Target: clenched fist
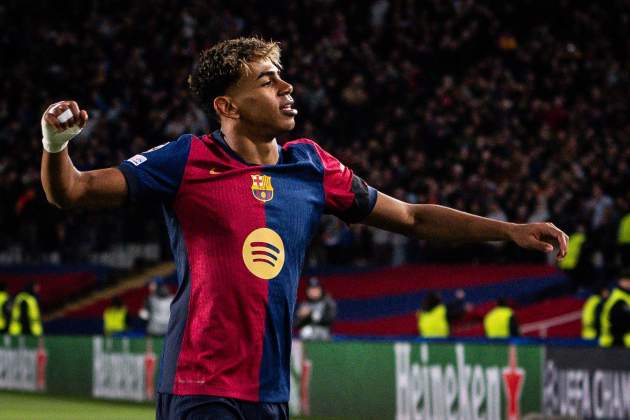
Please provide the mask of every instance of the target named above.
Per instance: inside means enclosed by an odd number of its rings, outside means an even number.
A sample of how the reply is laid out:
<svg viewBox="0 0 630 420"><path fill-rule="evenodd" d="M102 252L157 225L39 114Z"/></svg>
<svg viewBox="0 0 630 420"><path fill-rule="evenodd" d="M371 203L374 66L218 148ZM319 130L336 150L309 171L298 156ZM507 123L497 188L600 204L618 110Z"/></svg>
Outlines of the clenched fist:
<svg viewBox="0 0 630 420"><path fill-rule="evenodd" d="M43 138L42 139L43 146L46 151L50 153L58 153L64 150L70 140L80 133L88 119L88 113L84 110L80 110L78 104L74 101L60 101L49 106L44 113L41 120Z"/></svg>

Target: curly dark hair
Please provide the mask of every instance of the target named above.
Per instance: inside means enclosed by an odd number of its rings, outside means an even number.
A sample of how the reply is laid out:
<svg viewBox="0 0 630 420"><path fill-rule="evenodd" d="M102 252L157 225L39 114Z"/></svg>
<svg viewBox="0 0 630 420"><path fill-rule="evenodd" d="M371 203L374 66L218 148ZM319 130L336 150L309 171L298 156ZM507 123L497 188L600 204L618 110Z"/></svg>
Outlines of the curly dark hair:
<svg viewBox="0 0 630 420"><path fill-rule="evenodd" d="M239 38L222 41L207 49L203 50L200 54L197 62L188 78L189 87L193 95L205 112L217 118L213 105L214 98L225 94L228 88L238 82L241 77L250 71L249 63L256 61L268 59L280 69L280 44L273 41L268 41L255 37Z"/></svg>

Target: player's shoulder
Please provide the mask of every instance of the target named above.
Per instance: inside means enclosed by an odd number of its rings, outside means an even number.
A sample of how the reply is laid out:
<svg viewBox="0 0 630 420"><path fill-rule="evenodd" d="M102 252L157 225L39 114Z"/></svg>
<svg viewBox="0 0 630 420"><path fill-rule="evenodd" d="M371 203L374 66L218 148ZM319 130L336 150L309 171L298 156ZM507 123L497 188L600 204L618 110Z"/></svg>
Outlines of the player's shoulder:
<svg viewBox="0 0 630 420"><path fill-rule="evenodd" d="M325 154L327 154L324 149L319 143L312 139L306 138L300 138L288 142L284 144L283 149L286 150L300 150L310 154L314 154L320 157Z"/></svg>
<svg viewBox="0 0 630 420"><path fill-rule="evenodd" d="M194 138L197 138L192 134L182 134L176 139L165 142L146 151L142 154L154 153L159 151L163 153L166 152L171 152L178 149L189 147Z"/></svg>
<svg viewBox="0 0 630 420"><path fill-rule="evenodd" d="M299 138L285 143L283 146L283 155L287 157L286 162L291 162L308 161L318 167L322 167L322 155L324 154L323 149L316 141L308 138Z"/></svg>
<svg viewBox="0 0 630 420"><path fill-rule="evenodd" d="M298 138L300 139L296 139L286 142L283 146L283 148L287 149L289 148L293 148L298 147L296 148L311 147L320 147L317 142L311 139L307 138Z"/></svg>
<svg viewBox="0 0 630 420"><path fill-rule="evenodd" d="M165 144L171 144L178 147L188 146L194 141L201 141L196 135L188 133L181 135L177 138Z"/></svg>
<svg viewBox="0 0 630 420"><path fill-rule="evenodd" d="M186 160L189 152L191 143L194 137L192 134L183 134L176 139L162 143L132 157L123 162L124 165L129 163L136 167L147 162L152 165L165 165L174 164Z"/></svg>
<svg viewBox="0 0 630 420"><path fill-rule="evenodd" d="M343 168L343 166L339 160L330 153L328 152L314 140L306 138L294 140L286 143L284 147L289 150L294 149L302 150L314 164L323 170L325 169L329 170L333 168ZM293 153L297 155L294 151Z"/></svg>

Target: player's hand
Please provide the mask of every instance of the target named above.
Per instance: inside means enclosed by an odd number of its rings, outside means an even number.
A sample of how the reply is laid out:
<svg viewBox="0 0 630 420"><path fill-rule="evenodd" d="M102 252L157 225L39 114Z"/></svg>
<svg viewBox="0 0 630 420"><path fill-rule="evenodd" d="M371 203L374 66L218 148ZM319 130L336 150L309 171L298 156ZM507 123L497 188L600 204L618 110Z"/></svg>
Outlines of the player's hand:
<svg viewBox="0 0 630 420"><path fill-rule="evenodd" d="M552 252L554 248L558 250L557 260L561 259L566 256L568 243L568 236L554 225L551 223L532 223L530 224L518 224L514 226L510 234L512 240L518 245L524 248L537 250L545 252Z"/></svg>
<svg viewBox="0 0 630 420"><path fill-rule="evenodd" d="M88 113L84 110L80 110L78 104L74 101L60 101L49 106L44 113L41 120L42 132L43 137L42 142L45 150L51 153L57 153L63 151L70 140L80 133L87 122L88 118Z"/></svg>

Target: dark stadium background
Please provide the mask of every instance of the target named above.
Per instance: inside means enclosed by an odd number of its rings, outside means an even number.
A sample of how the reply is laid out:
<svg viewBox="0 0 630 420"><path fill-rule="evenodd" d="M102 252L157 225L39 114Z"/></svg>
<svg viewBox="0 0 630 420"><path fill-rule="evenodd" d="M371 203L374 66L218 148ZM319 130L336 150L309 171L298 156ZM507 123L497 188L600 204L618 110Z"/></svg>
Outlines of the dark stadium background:
<svg viewBox="0 0 630 420"><path fill-rule="evenodd" d="M530 337L580 338L579 315L559 324L545 324L546 320L578 313L586 296L598 287L613 284L630 245L620 239L621 224L630 213L630 36L630 2L618 0L602 2L524 0L519 2L375 0L361 1L82 1L57 2L8 0L0 4L0 279L13 294L30 281L39 282L45 332L53 334L98 334L101 313L112 295L121 295L132 311L137 311L146 295L145 282L157 275L174 288L168 262L172 259L160 209L142 205L111 211L61 211L46 202L40 179L41 140L40 117L48 105L60 99L74 99L89 112L90 120L83 134L68 146L74 162L82 170L116 165L137 153L178 137L182 132L205 133L215 127L188 94L186 80L197 52L219 40L253 34L282 42L284 77L294 85L298 115L296 129L286 138L311 137L379 190L408 202L441 204L497 219L518 222L552 221L568 234L585 233L577 266L562 271L552 258L504 244L444 247L325 217L308 253L304 275L320 275L324 285L341 301L337 333L358 336L415 334L415 310L428 289L441 291L445 300L452 300L455 288L464 288L474 309L455 328L455 336L480 336L481 318L499 295L507 294L524 323L531 322ZM444 267L452 267L447 288L438 274ZM418 270L429 270L423 283Z"/></svg>

